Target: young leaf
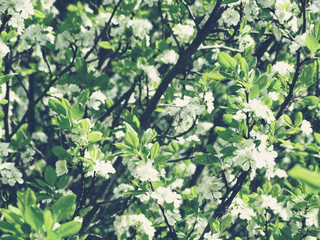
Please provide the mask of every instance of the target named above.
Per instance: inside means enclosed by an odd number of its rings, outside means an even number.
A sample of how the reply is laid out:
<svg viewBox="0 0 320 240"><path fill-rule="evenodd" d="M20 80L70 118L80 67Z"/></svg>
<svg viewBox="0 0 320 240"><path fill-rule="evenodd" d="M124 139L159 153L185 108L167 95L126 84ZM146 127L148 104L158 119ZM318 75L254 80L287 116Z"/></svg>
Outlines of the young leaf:
<svg viewBox="0 0 320 240"><path fill-rule="evenodd" d="M288 174L289 176L298 180L300 180L305 184L306 188L307 191L311 193L318 193L320 190L320 174L309 170L304 168L300 165L297 165L290 170L289 170Z"/></svg>
<svg viewBox="0 0 320 240"><path fill-rule="evenodd" d="M76 195L74 194L69 195L63 196L56 201L51 207L52 214L56 222L61 222L59 221L65 220L72 216L75 210L75 205Z"/></svg>
<svg viewBox="0 0 320 240"><path fill-rule="evenodd" d="M55 112L59 114L66 115L66 110L65 106L61 103L62 102L56 99L49 99L48 104L49 104L49 108L50 108Z"/></svg>
<svg viewBox="0 0 320 240"><path fill-rule="evenodd" d="M137 149L139 145L139 138L135 135L130 132L127 132L125 135L124 140L125 144L133 149Z"/></svg>
<svg viewBox="0 0 320 240"><path fill-rule="evenodd" d="M237 62L232 57L227 54L223 52L219 52L218 55L218 60L219 64L225 68L226 68L234 70L236 69Z"/></svg>
<svg viewBox="0 0 320 240"><path fill-rule="evenodd" d="M159 152L159 149L160 147L158 142L155 142L150 149L150 159L152 159L152 160L156 158Z"/></svg>
<svg viewBox="0 0 320 240"><path fill-rule="evenodd" d="M55 171L51 166L47 166L45 170L45 179L47 183L51 186L54 186L56 182L57 178L57 176Z"/></svg>
<svg viewBox="0 0 320 240"><path fill-rule="evenodd" d="M221 225L221 232L223 232L229 227L230 227L231 224L233 220L232 215L228 215L222 220Z"/></svg>
<svg viewBox="0 0 320 240"><path fill-rule="evenodd" d="M54 231L57 233L63 238L71 236L77 234L80 230L82 225L83 224L77 221L71 221L63 224L58 228Z"/></svg>
<svg viewBox="0 0 320 240"><path fill-rule="evenodd" d="M100 141L102 138L102 133L98 131L93 131L88 134L88 139L89 143L92 143Z"/></svg>
<svg viewBox="0 0 320 240"><path fill-rule="evenodd" d="M71 115L73 119L77 121L78 120L79 120L84 116L85 110L82 104L81 103L77 103L73 105L71 109Z"/></svg>
<svg viewBox="0 0 320 240"><path fill-rule="evenodd" d="M107 41L102 41L98 42L98 45L103 48L106 49L113 49L112 45Z"/></svg>
<svg viewBox="0 0 320 240"><path fill-rule="evenodd" d="M314 36L310 35L308 35L305 40L307 46L311 52L313 52L317 51L319 47L319 43L318 42L315 38Z"/></svg>
<svg viewBox="0 0 320 240"><path fill-rule="evenodd" d="M303 116L301 112L298 112L295 117L294 125L295 127L299 127L301 124L303 120Z"/></svg>

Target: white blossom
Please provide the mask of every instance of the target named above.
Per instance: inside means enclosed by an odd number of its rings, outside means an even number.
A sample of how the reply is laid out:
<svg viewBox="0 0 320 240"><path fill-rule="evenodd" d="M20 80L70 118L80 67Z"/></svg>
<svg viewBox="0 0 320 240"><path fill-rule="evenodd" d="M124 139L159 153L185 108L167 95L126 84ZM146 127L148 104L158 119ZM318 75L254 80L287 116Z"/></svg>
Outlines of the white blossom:
<svg viewBox="0 0 320 240"><path fill-rule="evenodd" d="M285 76L289 74L294 72L295 71L294 66L289 64L290 63L282 62L277 62L276 64L272 66L272 74L278 73L283 76Z"/></svg>
<svg viewBox="0 0 320 240"><path fill-rule="evenodd" d="M7 184L11 186L14 186L17 181L20 185L21 184L24 182L22 178L22 174L14 165L14 163L8 162L0 165L0 170L1 180L3 184Z"/></svg>
<svg viewBox="0 0 320 240"><path fill-rule="evenodd" d="M67 163L66 160L58 160L55 165L56 165L56 172L58 176L64 175L64 174L68 173Z"/></svg>
<svg viewBox="0 0 320 240"><path fill-rule="evenodd" d="M181 195L173 191L169 188L163 187L158 187L155 191L151 193L151 197L156 200L157 200L158 204L162 205L165 202L171 204L169 203L174 203L174 207L177 208L179 207L182 202L181 197Z"/></svg>
<svg viewBox="0 0 320 240"><path fill-rule="evenodd" d="M303 120L301 125L301 129L303 133L303 134L307 135L311 135L313 131L312 128L311 123L309 121L305 120Z"/></svg>
<svg viewBox="0 0 320 240"><path fill-rule="evenodd" d="M134 176L142 181L157 181L158 179L159 172L153 168L152 163L153 165L153 161L149 160L148 160L146 164L144 161L140 161L136 167L133 174Z"/></svg>
<svg viewBox="0 0 320 240"><path fill-rule="evenodd" d="M89 99L88 98L87 105L88 107L98 111L101 104L104 104L107 98L106 97L100 90L98 91L93 92Z"/></svg>
<svg viewBox="0 0 320 240"><path fill-rule="evenodd" d="M0 57L3 58L7 55L10 51L9 47L0 39Z"/></svg>
<svg viewBox="0 0 320 240"><path fill-rule="evenodd" d="M185 25L178 23L180 24L178 24L172 28L174 34L177 35L178 40L183 43L189 43L191 39L192 35L193 36L195 32L194 25L192 22L187 22L190 23Z"/></svg>
<svg viewBox="0 0 320 240"><path fill-rule="evenodd" d="M219 24L221 24L225 23L229 28L231 25L236 26L240 20L240 16L239 12L238 12L232 8L229 8L223 12L221 18L219 20Z"/></svg>
<svg viewBox="0 0 320 240"><path fill-rule="evenodd" d="M173 50L166 49L165 51L160 54L157 58L160 62L161 61L166 64L175 64L177 61L179 57L179 55Z"/></svg>
<svg viewBox="0 0 320 240"><path fill-rule="evenodd" d="M258 99L253 99L248 102L249 103L244 103L245 108L242 110L245 112L253 112L257 117L262 118L269 124L271 124L271 122L275 120L275 118L272 111Z"/></svg>

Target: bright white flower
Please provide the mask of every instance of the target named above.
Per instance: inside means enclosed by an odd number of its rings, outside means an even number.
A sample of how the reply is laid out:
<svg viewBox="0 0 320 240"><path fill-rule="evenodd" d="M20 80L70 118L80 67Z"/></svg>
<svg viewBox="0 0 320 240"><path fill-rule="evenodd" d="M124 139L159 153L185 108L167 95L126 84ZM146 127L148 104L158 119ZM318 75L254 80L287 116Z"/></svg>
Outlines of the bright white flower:
<svg viewBox="0 0 320 240"><path fill-rule="evenodd" d="M258 0L259 5L260 4L265 8L270 8L275 2L275 0Z"/></svg>
<svg viewBox="0 0 320 240"><path fill-rule="evenodd" d="M240 121L246 119L246 115L242 110L238 110L236 114L236 115L233 116L233 119L237 120L235 121Z"/></svg>
<svg viewBox="0 0 320 240"><path fill-rule="evenodd" d="M213 111L214 107L213 102L214 102L214 98L212 92L206 92L204 96L204 102L208 103L207 104L207 109L208 113L211 113Z"/></svg>
<svg viewBox="0 0 320 240"><path fill-rule="evenodd" d="M305 217L306 217L306 226L311 227L309 226L315 225L313 226L318 227L318 213L319 209L318 208L314 208L312 209L308 212L307 213Z"/></svg>
<svg viewBox="0 0 320 240"><path fill-rule="evenodd" d="M278 99L278 94L275 92L269 92L268 95L273 101L277 101Z"/></svg>
<svg viewBox="0 0 320 240"><path fill-rule="evenodd" d="M3 43L1 39L0 40L0 57L3 58L7 55L10 51L9 47L4 43Z"/></svg>
<svg viewBox="0 0 320 240"><path fill-rule="evenodd" d="M198 141L196 142L200 141L199 137L195 135L193 135L189 136L186 140L187 141Z"/></svg>
<svg viewBox="0 0 320 240"><path fill-rule="evenodd" d="M215 233L213 233L209 232L211 233L207 233L204 235L204 239L209 240L222 240L219 236L219 234Z"/></svg>
<svg viewBox="0 0 320 240"><path fill-rule="evenodd" d="M151 222L142 214L134 214L130 215L116 216L113 225L116 233L119 239L123 234L129 234L129 228L131 227L136 230L138 235L141 236L145 233L147 235L149 240L152 240L154 236L155 230L153 226L152 228L152 222ZM129 237L129 235L126 236Z"/></svg>
<svg viewBox="0 0 320 240"><path fill-rule="evenodd" d="M156 58L160 61L161 61L166 64L175 64L177 61L179 57L179 55L173 50L171 50L167 49Z"/></svg>
<svg viewBox="0 0 320 240"><path fill-rule="evenodd" d="M255 42L253 38L249 35L246 35L246 36L239 39L239 49L242 53L246 48L250 47L250 46L255 44Z"/></svg>
<svg viewBox="0 0 320 240"><path fill-rule="evenodd" d="M9 147L9 143L0 143L0 157L7 157L9 153L13 152L13 150Z"/></svg>
<svg viewBox="0 0 320 240"><path fill-rule="evenodd" d="M224 22L229 28L232 25L236 26L240 20L240 16L239 12L238 12L232 8L229 8L223 12L221 18L219 20L219 24L223 24Z"/></svg>
<svg viewBox="0 0 320 240"><path fill-rule="evenodd" d="M200 183L199 184L196 190L199 196L199 200L200 204L203 200L207 199L205 200L212 201L210 200L218 201L218 199L222 197L222 190L224 186L224 185L221 179L219 179L214 176L204 176Z"/></svg>
<svg viewBox="0 0 320 240"><path fill-rule="evenodd" d="M149 160L148 160L146 164L144 161L140 161L136 167L133 174L134 176L142 181L157 181L158 179L159 172L152 167L153 161Z"/></svg>
<svg viewBox="0 0 320 240"><path fill-rule="evenodd" d="M189 43L191 38L194 34L195 33L194 24L190 22L190 24L186 25L178 24L172 28L174 34L177 35L178 40L183 43Z"/></svg>
<svg viewBox="0 0 320 240"><path fill-rule="evenodd" d="M64 175L64 174L68 173L67 163L66 160L58 160L55 165L56 165L56 172L58 176Z"/></svg>
<svg viewBox="0 0 320 240"><path fill-rule="evenodd" d="M57 35L57 41L55 45L56 49L64 49L68 48L70 44L73 40L73 38L69 32L67 31L65 31Z"/></svg>
<svg viewBox="0 0 320 240"><path fill-rule="evenodd" d="M156 200L157 200L158 204L162 205L165 202L171 204L169 203L174 203L174 207L178 209L182 202L181 197L181 195L175 192L171 191L171 189L169 188L162 187L158 187L155 191L151 193L151 197Z"/></svg>
<svg viewBox="0 0 320 240"><path fill-rule="evenodd" d="M33 160L33 156L35 155L35 151L31 148L27 148L26 151L21 153L21 158L24 164L26 164Z"/></svg>
<svg viewBox="0 0 320 240"><path fill-rule="evenodd" d="M14 165L14 163L8 162L0 165L0 170L1 180L3 184L9 184L10 186L14 186L17 181L20 185L21 184L23 183L22 174Z"/></svg>
<svg viewBox="0 0 320 240"><path fill-rule="evenodd" d="M147 0L143 1L150 7L154 7L152 6L157 3L158 0Z"/></svg>
<svg viewBox="0 0 320 240"><path fill-rule="evenodd" d="M166 209L165 214L170 225L174 225L178 222L176 221L180 221L182 218L179 212L177 211L173 211L167 210Z"/></svg>
<svg viewBox="0 0 320 240"><path fill-rule="evenodd" d="M256 0L249 0L246 4L244 8L243 12L246 17L248 21L252 22L256 19L258 18L259 10L259 9L255 1Z"/></svg>
<svg viewBox="0 0 320 240"><path fill-rule="evenodd" d="M87 30L81 26L81 32L75 35L75 38L76 42L75 42L78 47L80 46L87 47L92 47L94 43L95 36L94 29L92 28L89 30Z"/></svg>
<svg viewBox="0 0 320 240"><path fill-rule="evenodd" d="M56 0L41 0L41 2L43 9L48 10L51 8Z"/></svg>
<svg viewBox="0 0 320 240"><path fill-rule="evenodd" d="M280 75L285 76L289 74L294 72L295 71L294 66L289 64L285 62L277 62L276 64L272 66L272 75L276 74L274 73L279 73Z"/></svg>
<svg viewBox="0 0 320 240"><path fill-rule="evenodd" d="M158 71L155 66L146 66L142 65L141 68L147 75L150 80L154 83L159 83L161 81L159 72Z"/></svg>
<svg viewBox="0 0 320 240"><path fill-rule="evenodd" d="M270 123L275 120L275 118L272 111L258 99L253 99L248 101L250 102L248 103L244 103L245 108L242 110L245 112L252 112L258 117L263 118L268 124L272 124Z"/></svg>
<svg viewBox="0 0 320 240"><path fill-rule="evenodd" d="M47 143L48 139L47 135L45 133L41 132L36 132L32 133L32 136L31 136L33 140L37 140L43 143Z"/></svg>
<svg viewBox="0 0 320 240"><path fill-rule="evenodd" d="M303 134L307 135L311 135L313 131L312 128L311 123L309 121L305 120L303 120L301 125L301 129L303 133Z"/></svg>
<svg viewBox="0 0 320 240"><path fill-rule="evenodd" d="M94 171L99 175L107 179L109 178L109 173L114 174L116 171L113 167L111 163L108 161L101 161L97 160L95 163L95 165L93 167L93 171Z"/></svg>
<svg viewBox="0 0 320 240"><path fill-rule="evenodd" d="M107 98L106 97L100 90L98 91L93 92L88 101L87 100L87 105L88 107L98 111L101 104L104 104Z"/></svg>
<svg viewBox="0 0 320 240"><path fill-rule="evenodd" d="M300 47L306 46L306 42L305 41L307 35L305 32L304 34L296 36L294 40L289 47L290 48L290 52L293 53L297 51Z"/></svg>
<svg viewBox="0 0 320 240"><path fill-rule="evenodd" d="M251 221L252 217L255 217L256 215L252 208L247 207L243 200L237 197L236 197L233 202L232 204L230 213L233 217L237 218L239 214L239 217L244 220Z"/></svg>
<svg viewBox="0 0 320 240"><path fill-rule="evenodd" d="M137 37L141 39L143 39L148 35L150 31L153 27L150 21L146 19L132 19L134 20L130 20L128 24L130 28L130 26L131 26L133 30L133 34Z"/></svg>
<svg viewBox="0 0 320 240"><path fill-rule="evenodd" d="M128 184L123 183L118 186L114 188L113 193L114 193L114 197L117 198L124 197L126 192L130 190L134 190L134 187Z"/></svg>

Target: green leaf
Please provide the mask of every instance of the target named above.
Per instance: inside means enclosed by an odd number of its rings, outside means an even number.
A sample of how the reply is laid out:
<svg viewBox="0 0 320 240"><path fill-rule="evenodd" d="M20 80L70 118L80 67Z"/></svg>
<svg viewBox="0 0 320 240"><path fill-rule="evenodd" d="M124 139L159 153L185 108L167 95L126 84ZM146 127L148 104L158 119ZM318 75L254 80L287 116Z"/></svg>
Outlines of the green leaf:
<svg viewBox="0 0 320 240"><path fill-rule="evenodd" d="M35 206L28 206L26 208L24 216L25 216L25 220L33 229L37 231L41 229L44 223L44 219L43 212L39 207Z"/></svg>
<svg viewBox="0 0 320 240"><path fill-rule="evenodd" d="M314 52L318 50L319 46L318 42L314 36L310 35L308 35L305 40L307 46L311 52Z"/></svg>
<svg viewBox="0 0 320 240"><path fill-rule="evenodd" d="M14 226L14 225L9 223L5 221L0 221L0 229L2 232L16 234L17 232L17 231Z"/></svg>
<svg viewBox="0 0 320 240"><path fill-rule="evenodd" d="M51 231L54 224L54 222L51 211L47 209L44 212L43 217L44 215L44 225L46 229L47 232Z"/></svg>
<svg viewBox="0 0 320 240"><path fill-rule="evenodd" d="M159 143L157 142L155 142L150 149L150 158L151 160L155 159L158 155L160 147Z"/></svg>
<svg viewBox="0 0 320 240"><path fill-rule="evenodd" d="M276 135L277 138L281 138L289 135L293 135L298 133L302 131L301 130L300 128L290 128L292 129L285 130L281 132Z"/></svg>
<svg viewBox="0 0 320 240"><path fill-rule="evenodd" d="M17 194L17 205L22 215L23 214L24 214L26 207L35 205L36 203L36 197L33 191L29 188L24 192L25 193L19 192Z"/></svg>
<svg viewBox="0 0 320 240"><path fill-rule="evenodd" d="M101 140L102 138L102 133L98 131L93 131L89 133L88 136L88 141L91 143L97 142Z"/></svg>
<svg viewBox="0 0 320 240"><path fill-rule="evenodd" d="M65 220L72 216L75 210L75 205L76 195L74 194L69 195L63 196L56 201L51 207L51 209L53 216L56 221L57 222L61 222L59 221Z"/></svg>
<svg viewBox="0 0 320 240"><path fill-rule="evenodd" d="M51 166L47 166L45 170L45 179L47 183L51 186L54 186L56 182L57 178L57 176L55 171Z"/></svg>
<svg viewBox="0 0 320 240"><path fill-rule="evenodd" d="M7 82L15 75L17 75L17 73L13 74L8 74L0 77L0 85L1 85Z"/></svg>
<svg viewBox="0 0 320 240"><path fill-rule="evenodd" d="M229 227L230 227L231 224L233 220L232 215L228 215L222 220L221 225L221 232L223 232Z"/></svg>
<svg viewBox="0 0 320 240"><path fill-rule="evenodd" d="M252 99L256 96L258 95L259 91L259 87L255 84L250 88L249 97L251 99Z"/></svg>
<svg viewBox="0 0 320 240"><path fill-rule="evenodd" d="M154 161L154 164L157 165L163 164L170 160L170 159L172 156L172 154L170 153L165 152L163 153L162 154L157 156Z"/></svg>
<svg viewBox="0 0 320 240"><path fill-rule="evenodd" d="M213 130L218 134L219 138L220 137L224 140L229 141L230 138L234 136L233 135L234 132L227 128L218 126Z"/></svg>
<svg viewBox="0 0 320 240"><path fill-rule="evenodd" d="M90 94L90 93L89 89L86 89L82 91L79 96L77 100L77 103L79 103L83 105L84 106L89 98Z"/></svg>
<svg viewBox="0 0 320 240"><path fill-rule="evenodd" d="M52 149L52 153L60 159L58 160L64 160L69 158L70 156L70 155L65 149L60 146L54 146Z"/></svg>
<svg viewBox="0 0 320 240"><path fill-rule="evenodd" d="M209 225L211 229L220 234L220 222L216 219L210 219L209 221Z"/></svg>
<svg viewBox="0 0 320 240"><path fill-rule="evenodd" d="M286 114L282 115L284 116L285 123L289 126L292 127L293 125L291 118Z"/></svg>
<svg viewBox="0 0 320 240"><path fill-rule="evenodd" d="M63 238L71 236L76 234L80 231L82 224L80 222L76 221L71 221L63 224L58 228L54 231L57 233Z"/></svg>
<svg viewBox="0 0 320 240"><path fill-rule="evenodd" d="M59 114L66 115L66 110L65 106L61 103L62 102L56 99L49 99L48 104L49 104L49 108L51 109L55 112Z"/></svg>
<svg viewBox="0 0 320 240"><path fill-rule="evenodd" d="M315 75L316 71L316 65L313 61L313 63L307 65L304 69L303 73L302 73L300 78L301 82L307 86L307 87L312 85L313 83L313 79Z"/></svg>
<svg viewBox="0 0 320 240"><path fill-rule="evenodd" d="M90 125L88 121L85 119L83 119L80 123L81 127L84 132L88 133L90 129Z"/></svg>
<svg viewBox="0 0 320 240"><path fill-rule="evenodd" d="M233 59L235 58L233 58L227 54L223 52L219 52L218 55L218 60L219 64L225 68L235 70L236 68L237 62Z"/></svg>
<svg viewBox="0 0 320 240"><path fill-rule="evenodd" d="M309 106L314 106L319 104L319 98L315 96L308 96L304 98L303 98L302 102Z"/></svg>
<svg viewBox="0 0 320 240"><path fill-rule="evenodd" d="M147 130L143 132L141 139L141 145L144 146L147 144L149 144L151 141L153 136L153 132L151 128L147 129Z"/></svg>
<svg viewBox="0 0 320 240"><path fill-rule="evenodd" d="M305 209L308 203L307 201L303 201L296 203L293 207L296 209L301 210Z"/></svg>
<svg viewBox="0 0 320 240"><path fill-rule="evenodd" d="M131 150L132 148L124 144L120 143L116 143L114 144L118 149L122 149Z"/></svg>
<svg viewBox="0 0 320 240"><path fill-rule="evenodd" d="M45 18L45 14L40 11L36 9L34 9L34 16L37 18L41 18L41 19Z"/></svg>
<svg viewBox="0 0 320 240"><path fill-rule="evenodd" d="M312 32L312 34L318 42L320 39L320 20L318 20L316 24L314 26L311 32Z"/></svg>
<svg viewBox="0 0 320 240"><path fill-rule="evenodd" d="M214 72L204 73L202 76L204 80L208 79L209 78L215 80L222 80L226 79L226 76L225 76L220 73L216 71Z"/></svg>
<svg viewBox="0 0 320 240"><path fill-rule="evenodd" d="M298 112L295 117L294 125L295 127L299 127L301 124L303 120L303 116L301 112Z"/></svg>
<svg viewBox="0 0 320 240"><path fill-rule="evenodd" d="M320 134L315 132L314 133L314 138L316 142L316 143L320 145ZM319 224L319 226L320 226L320 225Z"/></svg>
<svg viewBox="0 0 320 240"><path fill-rule="evenodd" d="M248 79L249 68L247 63L245 59L241 57L240 62L240 67L243 72L244 72L246 80L247 79Z"/></svg>
<svg viewBox="0 0 320 240"><path fill-rule="evenodd" d="M298 180L300 180L305 184L307 192L312 193L318 193L320 190L320 174L315 172L313 172L305 168L304 168L300 165L296 165L290 170L289 170L288 174L289 176Z"/></svg>
<svg viewBox="0 0 320 240"><path fill-rule="evenodd" d="M107 41L102 41L98 42L98 44L101 48L108 49L113 49L112 45Z"/></svg>
<svg viewBox="0 0 320 240"><path fill-rule="evenodd" d="M130 132L127 132L125 135L124 140L125 144L133 149L137 149L139 145L139 138L137 136Z"/></svg>
<svg viewBox="0 0 320 240"><path fill-rule="evenodd" d="M73 119L77 121L81 119L84 115L85 113L85 109L81 103L77 103L73 105L71 109L71 115Z"/></svg>
<svg viewBox="0 0 320 240"><path fill-rule="evenodd" d="M71 126L71 122L69 121L68 117L64 116L58 116L57 119L57 123L60 129L63 130L70 130Z"/></svg>
<svg viewBox="0 0 320 240"><path fill-rule="evenodd" d="M69 180L70 176L68 174L64 174L66 175L61 176L59 180L58 181L57 185L57 189L61 189L65 187Z"/></svg>

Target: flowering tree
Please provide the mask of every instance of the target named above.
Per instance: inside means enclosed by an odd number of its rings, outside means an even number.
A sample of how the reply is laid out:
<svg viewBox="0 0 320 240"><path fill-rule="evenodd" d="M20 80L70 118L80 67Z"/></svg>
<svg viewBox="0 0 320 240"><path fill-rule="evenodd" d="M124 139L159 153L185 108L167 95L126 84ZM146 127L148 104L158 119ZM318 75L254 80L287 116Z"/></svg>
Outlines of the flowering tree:
<svg viewBox="0 0 320 240"><path fill-rule="evenodd" d="M319 169L320 151L320 123L319 42L320 38L319 1L293 0L91 0L84 1L38 0L0 0L0 83L1 88L0 137L0 239L237 239L319 239L320 177Z"/></svg>

